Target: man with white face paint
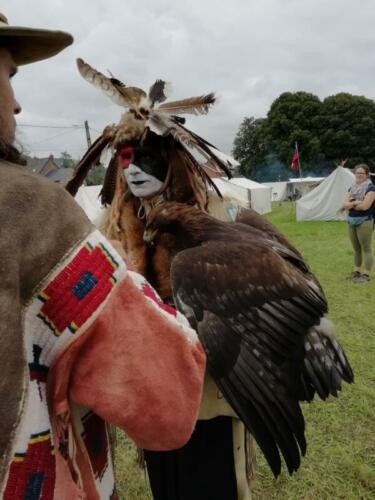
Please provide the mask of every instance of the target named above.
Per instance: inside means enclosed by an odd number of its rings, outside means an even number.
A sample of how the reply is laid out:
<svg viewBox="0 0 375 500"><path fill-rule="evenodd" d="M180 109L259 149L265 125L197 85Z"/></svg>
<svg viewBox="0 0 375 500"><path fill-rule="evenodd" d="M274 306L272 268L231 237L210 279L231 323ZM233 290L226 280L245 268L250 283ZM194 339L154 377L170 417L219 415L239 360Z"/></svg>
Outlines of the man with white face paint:
<svg viewBox="0 0 375 500"><path fill-rule="evenodd" d="M152 149L150 144L144 147L136 146L128 146L120 149L120 160L128 186L132 194L138 198L146 198L154 196L163 191L165 181L168 171L168 157L166 152L160 143Z"/></svg>

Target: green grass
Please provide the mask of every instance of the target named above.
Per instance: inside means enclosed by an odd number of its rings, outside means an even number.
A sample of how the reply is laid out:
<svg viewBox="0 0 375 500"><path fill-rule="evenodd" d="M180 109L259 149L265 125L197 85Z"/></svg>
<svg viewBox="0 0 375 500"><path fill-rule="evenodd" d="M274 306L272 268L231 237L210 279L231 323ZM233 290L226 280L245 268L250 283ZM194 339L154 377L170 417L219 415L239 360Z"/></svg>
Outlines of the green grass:
<svg viewBox="0 0 375 500"><path fill-rule="evenodd" d="M287 202L281 206L274 204L273 211L268 217L291 241L301 252L324 288L329 304L329 316L336 324L338 339L345 348L355 373L355 385L346 385L338 399L332 398L325 402L317 400L303 408L306 421L308 449L299 472L290 478L284 471L276 482L262 456L258 453L257 478L253 495L254 500L300 500L341 499L346 500L375 499L375 275L373 283L355 284L344 278L351 270L353 256L346 232L346 224L341 222L322 223L318 222L296 223L292 205ZM117 449L117 475L120 497L127 500L147 500L151 499L144 473L135 464L135 453L133 445L120 433Z"/></svg>

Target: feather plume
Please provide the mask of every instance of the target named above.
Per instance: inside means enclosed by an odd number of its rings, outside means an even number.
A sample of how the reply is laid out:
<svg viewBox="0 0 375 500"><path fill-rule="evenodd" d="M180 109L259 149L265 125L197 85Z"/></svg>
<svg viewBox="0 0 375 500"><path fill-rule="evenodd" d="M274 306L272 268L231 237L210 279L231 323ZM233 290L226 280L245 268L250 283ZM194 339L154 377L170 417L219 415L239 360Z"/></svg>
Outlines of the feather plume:
<svg viewBox="0 0 375 500"><path fill-rule="evenodd" d="M176 115L189 113L188 114L200 115L207 114L211 105L212 105L216 102L216 98L213 92L209 94L175 101L168 102L160 105L156 110L167 114Z"/></svg>
<svg viewBox="0 0 375 500"><path fill-rule="evenodd" d="M111 140L110 135L103 133L92 145L85 154L76 166L72 179L69 181L65 187L68 192L73 196L75 196L79 188L83 183L89 172L91 168L100 157L101 153Z"/></svg>
<svg viewBox="0 0 375 500"><path fill-rule="evenodd" d="M167 99L171 89L170 83L166 82L162 80L158 79L150 88L148 97L149 99L151 108L154 107L155 103L162 103Z"/></svg>
<svg viewBox="0 0 375 500"><path fill-rule="evenodd" d="M99 194L101 201L102 205L106 206L111 204L115 194L116 188L116 184L118 175L117 170L118 172L118 163L116 159L116 156L112 156L107 169L104 179L102 188Z"/></svg>
<svg viewBox="0 0 375 500"><path fill-rule="evenodd" d="M211 166L214 165L219 172L223 172L228 178L232 177L231 171L228 167L214 152L207 144L206 141L196 134L192 132L179 123L175 122L174 127L170 131L174 138L191 149L195 149L209 162Z"/></svg>
<svg viewBox="0 0 375 500"><path fill-rule="evenodd" d="M193 173L197 173L202 180L205 186L211 186L220 198L222 199L223 197L219 189L204 169L195 158L191 152L182 144L180 143L183 150L185 154L188 158L190 163L189 167Z"/></svg>
<svg viewBox="0 0 375 500"><path fill-rule="evenodd" d="M146 93L142 90L135 87L126 87L121 81L114 78L109 78L100 72L96 70L80 58L77 58L77 67L82 77L92 85L100 89L116 104L126 108L137 108L142 98L146 97Z"/></svg>

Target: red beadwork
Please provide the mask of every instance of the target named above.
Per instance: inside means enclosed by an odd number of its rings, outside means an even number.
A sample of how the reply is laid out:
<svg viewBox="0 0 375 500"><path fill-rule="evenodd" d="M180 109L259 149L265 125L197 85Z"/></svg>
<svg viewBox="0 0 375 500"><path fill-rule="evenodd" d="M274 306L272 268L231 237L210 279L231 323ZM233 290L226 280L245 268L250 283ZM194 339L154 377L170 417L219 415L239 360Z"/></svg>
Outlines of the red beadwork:
<svg viewBox="0 0 375 500"><path fill-rule="evenodd" d="M73 333L84 323L106 298L112 288L115 281L113 274L118 266L103 246L99 245L93 248L88 245L82 248L72 261L67 265L41 293L39 297L44 303L38 315L54 332L58 336L68 327Z"/></svg>
<svg viewBox="0 0 375 500"><path fill-rule="evenodd" d="M55 477L55 455L54 457L49 431L33 436L32 435L25 455L16 455L10 467L7 484L3 496L3 500L53 500L54 495Z"/></svg>

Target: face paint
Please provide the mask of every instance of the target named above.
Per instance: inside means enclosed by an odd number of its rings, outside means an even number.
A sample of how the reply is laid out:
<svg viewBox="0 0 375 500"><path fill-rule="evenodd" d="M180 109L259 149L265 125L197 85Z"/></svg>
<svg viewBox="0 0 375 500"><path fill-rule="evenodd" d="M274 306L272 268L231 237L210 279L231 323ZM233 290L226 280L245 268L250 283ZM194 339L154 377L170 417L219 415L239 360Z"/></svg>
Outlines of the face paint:
<svg viewBox="0 0 375 500"><path fill-rule="evenodd" d="M124 169L125 177L130 190L134 196L143 198L151 196L157 193L162 188L163 184L160 180L153 176L144 172L144 171L135 164L131 163L128 167Z"/></svg>
<svg viewBox="0 0 375 500"><path fill-rule="evenodd" d="M143 198L152 196L161 190L168 170L168 162L162 157L153 151L146 148L134 148L129 146L120 149L120 160L129 189L134 196Z"/></svg>
<svg viewBox="0 0 375 500"><path fill-rule="evenodd" d="M128 168L132 160L134 155L134 151L133 147L129 146L130 147L125 147L120 150L120 154L121 164L122 168L124 169Z"/></svg>

